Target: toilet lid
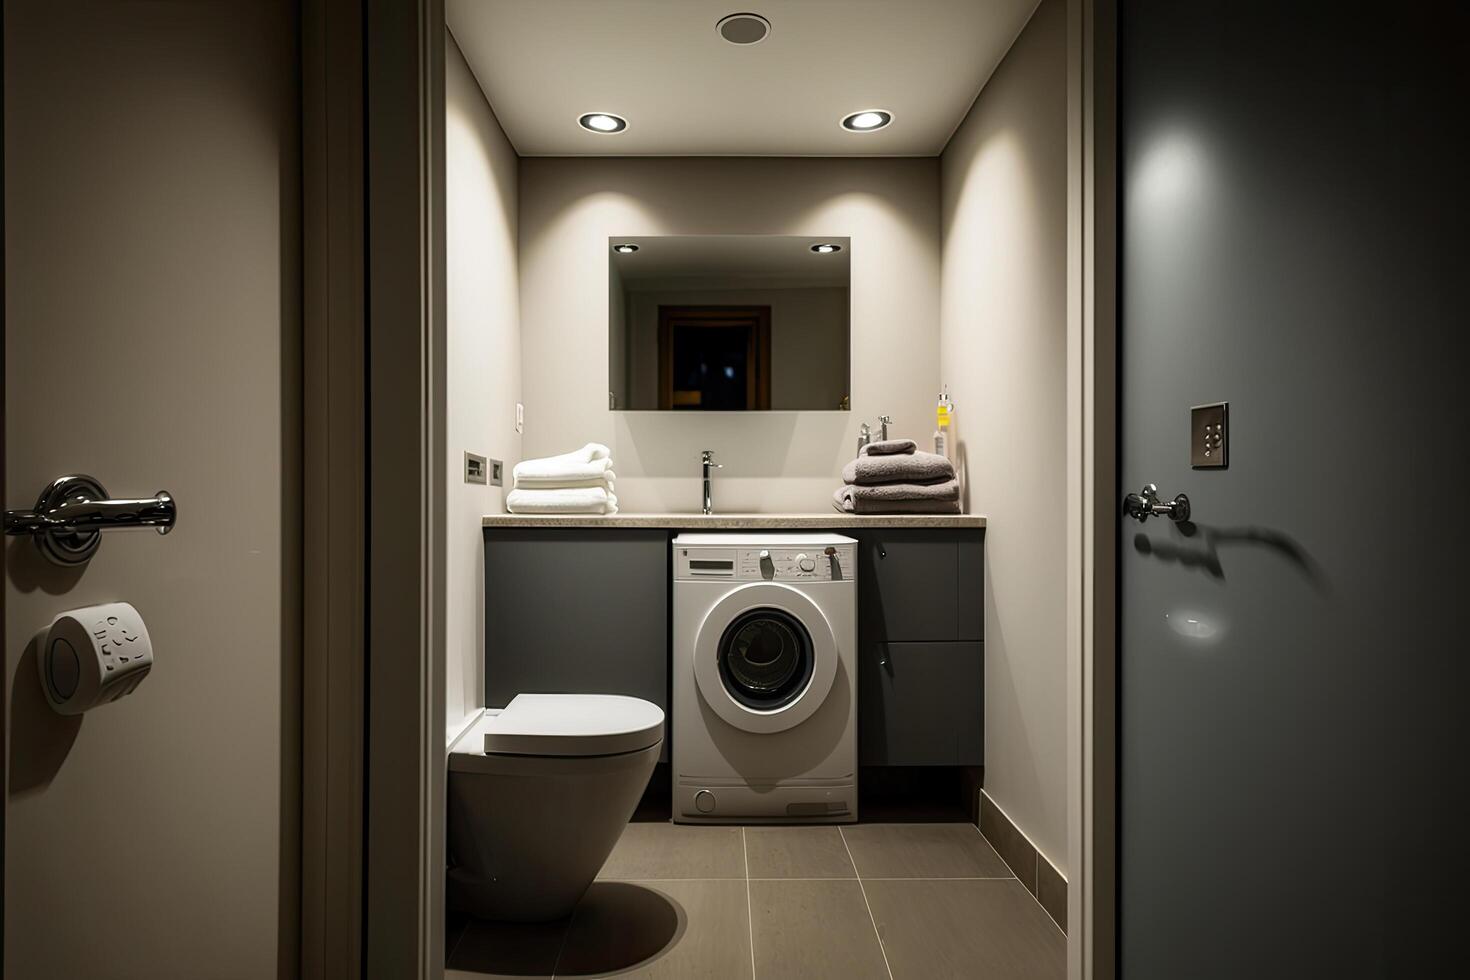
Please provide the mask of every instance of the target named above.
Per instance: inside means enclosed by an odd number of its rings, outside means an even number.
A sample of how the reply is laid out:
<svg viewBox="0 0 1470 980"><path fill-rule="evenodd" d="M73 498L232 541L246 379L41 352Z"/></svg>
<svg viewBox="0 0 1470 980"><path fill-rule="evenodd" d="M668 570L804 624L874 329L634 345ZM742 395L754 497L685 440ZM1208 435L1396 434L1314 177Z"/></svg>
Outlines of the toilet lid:
<svg viewBox="0 0 1470 980"><path fill-rule="evenodd" d="M498 714L488 714L460 739L451 756L452 769L455 755L497 755L502 754L575 757L623 754L638 751L660 743L663 736L664 714L660 707L642 699L616 695L520 694Z"/></svg>

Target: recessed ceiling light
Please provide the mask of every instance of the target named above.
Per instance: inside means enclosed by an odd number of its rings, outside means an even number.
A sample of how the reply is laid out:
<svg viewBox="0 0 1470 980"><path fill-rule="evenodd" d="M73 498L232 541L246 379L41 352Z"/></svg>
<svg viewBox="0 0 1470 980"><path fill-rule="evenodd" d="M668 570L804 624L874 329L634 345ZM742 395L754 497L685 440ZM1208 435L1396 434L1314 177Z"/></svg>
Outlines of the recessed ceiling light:
<svg viewBox="0 0 1470 980"><path fill-rule="evenodd" d="M626 129L628 124L625 119L615 114L603 112L584 113L578 120L579 124L586 130L600 134L611 134L620 132Z"/></svg>
<svg viewBox="0 0 1470 980"><path fill-rule="evenodd" d="M623 254L630 254L639 251L639 245L632 243L617 243L612 246L613 251Z"/></svg>
<svg viewBox="0 0 1470 980"><path fill-rule="evenodd" d="M892 114L886 111L873 109L856 112L845 117L841 122L842 128L855 132L870 132L885 128L892 120Z"/></svg>
<svg viewBox="0 0 1470 980"><path fill-rule="evenodd" d="M723 39L733 44L746 45L760 42L770 33L771 25L767 19L760 15L748 12L741 12L728 15L719 20L716 25L717 31Z"/></svg>
<svg viewBox="0 0 1470 980"><path fill-rule="evenodd" d="M839 252L842 248L841 244L831 243L818 243L811 246L811 251L821 254L827 254Z"/></svg>

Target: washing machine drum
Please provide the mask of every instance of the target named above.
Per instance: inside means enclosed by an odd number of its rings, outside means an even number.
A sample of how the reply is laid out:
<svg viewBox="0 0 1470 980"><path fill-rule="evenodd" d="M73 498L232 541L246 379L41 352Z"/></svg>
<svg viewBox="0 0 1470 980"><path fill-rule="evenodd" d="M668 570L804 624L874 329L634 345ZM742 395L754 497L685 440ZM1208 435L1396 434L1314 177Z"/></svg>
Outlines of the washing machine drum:
<svg viewBox="0 0 1470 980"><path fill-rule="evenodd" d="M695 672L701 694L714 711L727 722L749 732L766 733L788 730L811 716L830 693L836 674L837 648L827 619L807 594L780 584L758 583L736 588L714 605L701 627L695 649Z"/></svg>

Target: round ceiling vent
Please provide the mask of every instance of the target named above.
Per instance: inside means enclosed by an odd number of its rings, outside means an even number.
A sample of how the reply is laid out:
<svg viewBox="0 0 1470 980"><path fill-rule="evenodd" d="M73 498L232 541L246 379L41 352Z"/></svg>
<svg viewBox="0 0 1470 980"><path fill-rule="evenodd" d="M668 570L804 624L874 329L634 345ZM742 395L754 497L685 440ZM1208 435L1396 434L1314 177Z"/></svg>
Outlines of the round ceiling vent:
<svg viewBox="0 0 1470 980"><path fill-rule="evenodd" d="M723 39L733 44L746 45L757 43L765 39L771 29L771 24L767 19L755 13L743 12L728 15L717 22L717 31Z"/></svg>

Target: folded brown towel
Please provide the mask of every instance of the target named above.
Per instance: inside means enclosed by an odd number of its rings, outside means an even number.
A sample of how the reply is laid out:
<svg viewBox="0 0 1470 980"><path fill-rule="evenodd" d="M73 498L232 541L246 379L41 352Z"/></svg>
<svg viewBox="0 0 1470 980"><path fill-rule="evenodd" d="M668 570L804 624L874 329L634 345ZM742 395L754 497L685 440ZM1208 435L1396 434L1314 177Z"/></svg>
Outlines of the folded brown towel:
<svg viewBox="0 0 1470 980"><path fill-rule="evenodd" d="M959 486L957 480L951 479L942 483L928 485L892 484L877 486L845 485L834 492L834 506L840 511L856 513L960 513Z"/></svg>
<svg viewBox="0 0 1470 980"><path fill-rule="evenodd" d="M860 449L860 455L886 455L913 454L917 448L917 443L911 439L898 439L871 442Z"/></svg>
<svg viewBox="0 0 1470 980"><path fill-rule="evenodd" d="M843 483L870 486L893 484L929 485L955 479L955 468L946 457L926 452L918 451L909 454L863 455L846 464L842 472Z"/></svg>

